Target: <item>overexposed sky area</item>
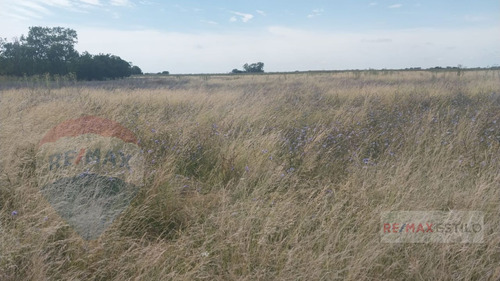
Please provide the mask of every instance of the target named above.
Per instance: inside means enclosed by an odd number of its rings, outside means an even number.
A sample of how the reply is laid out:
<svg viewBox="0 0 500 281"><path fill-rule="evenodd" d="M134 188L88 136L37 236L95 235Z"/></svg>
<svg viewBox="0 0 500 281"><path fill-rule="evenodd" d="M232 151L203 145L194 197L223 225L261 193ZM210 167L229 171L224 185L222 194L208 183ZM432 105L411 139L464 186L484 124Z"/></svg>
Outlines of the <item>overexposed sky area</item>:
<svg viewBox="0 0 500 281"><path fill-rule="evenodd" d="M261 0L249 1L231 0L207 1L101 0L0 0L0 37L10 39L28 33L29 26L60 26L75 29L78 34L77 50L82 52L114 54L141 67L144 72L159 72L165 70L175 73L226 73L235 68L241 69L243 64L261 61L265 63L265 71L325 70L449 66L483 67L500 65L500 0L467 1L457 0L429 1L396 0L320 1L316 0L304 1Z"/></svg>

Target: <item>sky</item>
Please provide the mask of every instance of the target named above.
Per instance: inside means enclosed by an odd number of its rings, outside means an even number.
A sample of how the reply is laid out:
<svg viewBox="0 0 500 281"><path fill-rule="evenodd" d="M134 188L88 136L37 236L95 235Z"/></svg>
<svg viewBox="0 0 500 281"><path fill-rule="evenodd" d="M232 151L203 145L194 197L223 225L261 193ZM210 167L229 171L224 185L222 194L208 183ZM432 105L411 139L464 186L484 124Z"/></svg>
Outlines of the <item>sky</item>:
<svg viewBox="0 0 500 281"><path fill-rule="evenodd" d="M76 49L80 52L113 54L140 67L143 71L152 73L167 71L173 74L194 73L226 73L247 63L263 62L265 72L289 71L363 69L393 69L397 68L446 66L483 67L500 65L500 0L310 0L306 1L262 0L204 0L167 1L151 0L0 0L0 37L11 41L16 37L27 34L30 26L64 27L76 30L78 35Z"/></svg>

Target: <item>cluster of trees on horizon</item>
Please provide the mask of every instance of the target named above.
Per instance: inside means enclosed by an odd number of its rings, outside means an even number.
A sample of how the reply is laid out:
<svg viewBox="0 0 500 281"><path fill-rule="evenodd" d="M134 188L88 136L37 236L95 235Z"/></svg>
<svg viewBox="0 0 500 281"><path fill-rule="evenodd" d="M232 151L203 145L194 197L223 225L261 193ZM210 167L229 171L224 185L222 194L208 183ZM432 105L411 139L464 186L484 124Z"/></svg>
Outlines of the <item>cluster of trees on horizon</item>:
<svg viewBox="0 0 500 281"><path fill-rule="evenodd" d="M93 55L86 52L79 54L74 47L77 42L77 34L75 30L61 27L52 27L54 28L36 26L29 28L29 32L27 36L22 35L19 39L14 39L13 42L9 42L5 39L0 38L0 75L27 76L44 74L59 75L66 75L73 72L78 80L102 80L122 78L135 74L142 74L142 70L138 66L134 66L130 63L122 59L118 56L109 54L103 54Z"/></svg>
<svg viewBox="0 0 500 281"><path fill-rule="evenodd" d="M263 73L264 71L264 63L262 62L256 62L258 63L254 63L250 64L246 63L243 65L243 72L242 70L234 69L230 72L234 74L243 73Z"/></svg>

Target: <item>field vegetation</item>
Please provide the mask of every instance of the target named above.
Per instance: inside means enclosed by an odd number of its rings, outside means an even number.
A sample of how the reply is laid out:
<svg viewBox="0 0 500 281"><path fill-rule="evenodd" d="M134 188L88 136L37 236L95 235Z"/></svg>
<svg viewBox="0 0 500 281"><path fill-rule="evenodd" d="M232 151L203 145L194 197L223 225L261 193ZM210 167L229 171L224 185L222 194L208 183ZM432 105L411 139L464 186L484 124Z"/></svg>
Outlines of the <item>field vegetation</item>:
<svg viewBox="0 0 500 281"><path fill-rule="evenodd" d="M485 280L500 280L500 71L411 71L309 73L262 75L178 76L151 77L101 82L86 82L21 79L11 83L2 79L0 90L0 280ZM146 163L145 183L131 204L97 240L85 241L59 216L40 193L35 174L35 158L38 142L49 129L64 121L88 115L111 119L130 129L139 137ZM471 210L484 212L484 243L390 244L380 242L381 212L398 210L419 211Z"/></svg>

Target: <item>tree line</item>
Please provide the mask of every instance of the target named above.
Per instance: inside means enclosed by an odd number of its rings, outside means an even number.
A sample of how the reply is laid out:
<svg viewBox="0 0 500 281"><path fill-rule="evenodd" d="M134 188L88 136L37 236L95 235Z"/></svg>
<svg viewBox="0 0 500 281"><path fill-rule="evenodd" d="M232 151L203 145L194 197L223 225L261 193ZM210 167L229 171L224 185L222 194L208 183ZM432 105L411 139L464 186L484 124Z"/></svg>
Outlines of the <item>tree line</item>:
<svg viewBox="0 0 500 281"><path fill-rule="evenodd" d="M59 75L66 75L73 72L79 80L102 80L122 78L135 74L142 74L141 69L122 59L118 56L107 54L92 55L87 52L80 54L76 51L74 47L78 39L76 30L60 27L52 27L54 28L35 26L37 27L30 27L27 37L23 35L19 38L13 39L12 43L4 39L0 38L0 75L27 76L44 74Z"/></svg>
<svg viewBox="0 0 500 281"><path fill-rule="evenodd" d="M264 63L262 62L256 62L258 63L254 63L250 64L246 63L243 65L243 70L234 69L230 72L234 74L243 73L263 73L264 71Z"/></svg>

